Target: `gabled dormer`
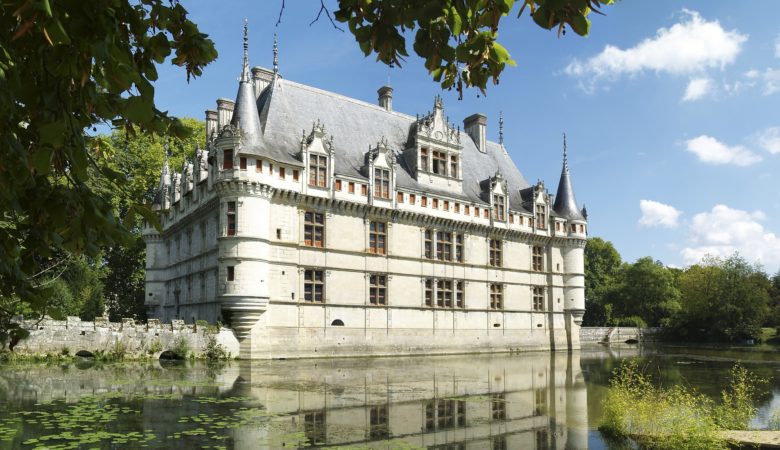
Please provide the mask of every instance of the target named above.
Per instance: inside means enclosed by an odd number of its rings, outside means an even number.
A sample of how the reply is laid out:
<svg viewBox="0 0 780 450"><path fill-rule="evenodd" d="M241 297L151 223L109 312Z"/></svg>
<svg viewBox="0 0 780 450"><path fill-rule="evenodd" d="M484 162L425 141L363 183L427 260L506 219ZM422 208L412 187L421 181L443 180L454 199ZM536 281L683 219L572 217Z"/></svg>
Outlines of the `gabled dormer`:
<svg viewBox="0 0 780 450"><path fill-rule="evenodd" d="M489 199L492 213L491 216L492 221L497 222L506 222L508 219L508 193L507 182L500 172L496 172L494 176L490 178L489 187Z"/></svg>
<svg viewBox="0 0 780 450"><path fill-rule="evenodd" d="M533 208L531 212L534 214L534 228L538 230L546 230L549 228L550 208L550 200L549 195L546 190L543 181L538 181L536 185L533 188Z"/></svg>
<svg viewBox="0 0 780 450"><path fill-rule="evenodd" d="M311 132L307 135L304 130L301 142L301 148L299 156L305 168L305 174L307 181L305 185L304 192L310 192L320 190L327 192L330 188L333 174L335 152L333 142L333 137L327 138L324 124L318 120L313 124Z"/></svg>
<svg viewBox="0 0 780 450"><path fill-rule="evenodd" d="M388 147L387 139L383 136L375 147L368 150L364 157L364 165L362 169L363 174L369 179L369 186L371 186L371 191L369 197L369 204L373 204L377 202L392 202L393 194L395 189L396 167L395 155Z"/></svg>
<svg viewBox="0 0 780 450"><path fill-rule="evenodd" d="M428 184L441 188L448 188L457 192L462 192L462 146L460 142L460 133L446 118L443 111L443 103L441 97L437 95L435 99L433 111L422 117L418 117L413 125L412 134L412 146L405 151L405 158L417 181L424 184Z"/></svg>

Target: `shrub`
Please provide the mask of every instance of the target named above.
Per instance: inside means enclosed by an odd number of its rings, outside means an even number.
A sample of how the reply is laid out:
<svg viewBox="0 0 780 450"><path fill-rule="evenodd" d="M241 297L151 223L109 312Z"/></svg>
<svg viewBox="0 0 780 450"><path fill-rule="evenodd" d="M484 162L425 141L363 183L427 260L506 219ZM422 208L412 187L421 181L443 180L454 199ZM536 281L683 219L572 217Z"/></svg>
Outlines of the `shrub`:
<svg viewBox="0 0 780 450"><path fill-rule="evenodd" d="M705 396L690 388L678 386L667 389L656 387L640 369L636 359L621 365L614 373L609 390L603 402L603 419L599 429L609 436L634 439L644 447L658 449L728 449L726 442L718 436L718 431L724 429L746 429L750 419L756 412L753 402L761 384L760 380L738 364L731 370L731 384L722 394L722 404L718 405Z"/></svg>
<svg viewBox="0 0 780 450"><path fill-rule="evenodd" d="M186 359L190 351L190 345L186 338L179 336L174 341L172 346L170 350L180 359Z"/></svg>
<svg viewBox="0 0 780 450"><path fill-rule="evenodd" d="M162 345L159 339L155 339L151 344L148 349L148 353L150 354L154 354L158 352L162 351Z"/></svg>
<svg viewBox="0 0 780 450"><path fill-rule="evenodd" d="M204 352L204 357L209 361L223 361L229 359L229 356L225 347L218 343L214 336L209 336L207 342Z"/></svg>

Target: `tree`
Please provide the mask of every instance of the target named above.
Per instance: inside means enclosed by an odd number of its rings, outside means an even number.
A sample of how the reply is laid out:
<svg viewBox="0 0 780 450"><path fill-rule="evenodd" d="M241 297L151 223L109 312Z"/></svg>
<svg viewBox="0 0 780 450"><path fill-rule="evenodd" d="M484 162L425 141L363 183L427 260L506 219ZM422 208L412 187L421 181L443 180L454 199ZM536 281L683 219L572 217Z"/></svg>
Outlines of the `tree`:
<svg viewBox="0 0 780 450"><path fill-rule="evenodd" d="M672 317L676 314L680 307L680 293L675 284L673 275L660 261L655 261L650 257L639 258L634 264L624 264L618 273L614 286L605 296L605 302L613 304L613 313L617 320L637 316L649 326L664 326L669 324Z"/></svg>
<svg viewBox="0 0 780 450"><path fill-rule="evenodd" d="M589 238L584 252L585 260L585 288L586 310L583 322L584 326L603 326L607 325L611 314L609 305L605 304L605 293L609 292L614 286L615 278L622 264L621 256L610 242L597 237Z"/></svg>
<svg viewBox="0 0 780 450"><path fill-rule="evenodd" d="M88 138L87 131L95 131L96 124L108 124L131 134L141 130L182 137L187 131L180 121L155 108L153 81L157 79L157 66L172 55L171 63L184 68L187 78L200 75L203 67L216 58L215 46L187 17L187 11L175 0L106 0L91 2L76 0L10 0L0 4L0 185L0 297L20 300L41 312L48 298L35 277L62 254L97 256L101 247L125 244L134 238L128 228L118 220L117 212L108 199L96 193L94 179L112 184L114 190L127 189L122 174L110 166L101 140ZM135 214L143 214L148 220L156 221L150 210L139 204L129 204L126 215L133 224ZM13 308L0 308L0 314L7 318ZM9 322L0 317L0 324Z"/></svg>
<svg viewBox="0 0 780 450"><path fill-rule="evenodd" d="M767 316L770 284L765 274L756 266L750 264L737 253L726 259L707 257L698 264L692 266L681 275L679 281L682 294L681 311L675 327L680 335L693 338L710 338L724 340L757 339L761 334L761 326Z"/></svg>
<svg viewBox="0 0 780 450"><path fill-rule="evenodd" d="M414 30L413 51L425 60L425 66L434 79L445 89L455 88L462 95L464 87L477 87L484 93L489 80L496 85L507 64L516 65L504 46L498 42L498 32L503 18L508 16L517 7L519 18L527 9L535 24L546 29L557 29L560 37L569 28L582 37L589 33L591 12L598 12L602 5L612 4L615 0L484 0L480 1L444 0L421 2L417 0L377 0L370 2L358 0L338 0L339 8L334 15L337 20L346 24L366 56L375 52L377 60L389 65L399 66L408 55L405 34Z"/></svg>

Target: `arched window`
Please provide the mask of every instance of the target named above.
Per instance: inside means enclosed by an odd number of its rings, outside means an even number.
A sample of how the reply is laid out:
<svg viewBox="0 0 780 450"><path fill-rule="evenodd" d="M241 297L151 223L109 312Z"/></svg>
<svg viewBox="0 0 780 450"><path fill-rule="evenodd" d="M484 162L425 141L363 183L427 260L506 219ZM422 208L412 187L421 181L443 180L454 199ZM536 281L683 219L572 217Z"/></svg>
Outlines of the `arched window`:
<svg viewBox="0 0 780 450"><path fill-rule="evenodd" d="M344 326L344 322L340 319L335 319L331 324L331 326Z"/></svg>

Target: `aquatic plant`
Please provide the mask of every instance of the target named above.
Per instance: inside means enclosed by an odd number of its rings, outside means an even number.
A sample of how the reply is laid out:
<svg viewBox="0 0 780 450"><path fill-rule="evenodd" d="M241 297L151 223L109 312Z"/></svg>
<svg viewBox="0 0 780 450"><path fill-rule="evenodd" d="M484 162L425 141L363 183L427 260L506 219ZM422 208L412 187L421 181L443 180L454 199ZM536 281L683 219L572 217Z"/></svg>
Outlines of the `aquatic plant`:
<svg viewBox="0 0 780 450"><path fill-rule="evenodd" d="M631 360L621 365L613 374L611 385L603 402L604 415L599 429L608 436L626 439L630 438L641 443L643 447L655 449L728 449L727 442L719 435L719 431L727 429L746 429L749 421L756 411L753 402L762 382L740 365L732 367L729 387L723 391L720 405L714 403L711 399L691 388L679 385L669 388L657 387L641 369L638 360Z"/></svg>
<svg viewBox="0 0 780 450"><path fill-rule="evenodd" d="M207 343L204 352L203 356L209 361L223 361L228 360L230 356L226 349L223 345L219 344L214 336L208 336Z"/></svg>

